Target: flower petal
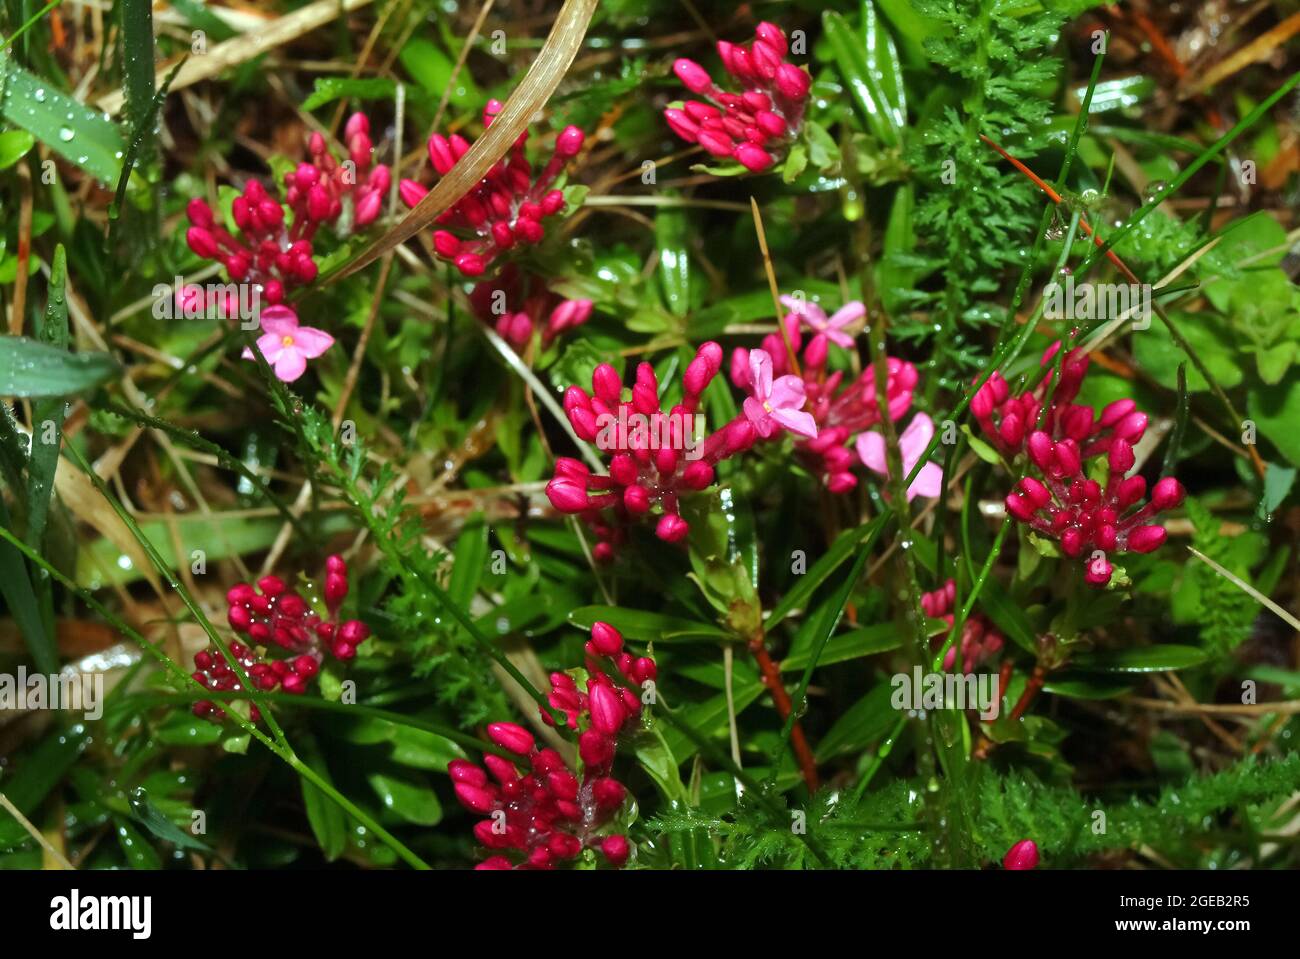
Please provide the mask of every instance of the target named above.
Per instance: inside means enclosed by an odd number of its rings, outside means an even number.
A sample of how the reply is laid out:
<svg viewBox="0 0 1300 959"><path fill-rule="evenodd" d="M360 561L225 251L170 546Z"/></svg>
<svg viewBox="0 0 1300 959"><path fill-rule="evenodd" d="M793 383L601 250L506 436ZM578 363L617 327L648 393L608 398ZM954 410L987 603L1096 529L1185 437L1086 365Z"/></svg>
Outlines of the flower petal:
<svg viewBox="0 0 1300 959"><path fill-rule="evenodd" d="M791 432L810 438L815 438L817 434L817 424L811 414L793 409L781 408L776 410L770 415L772 419Z"/></svg>
<svg viewBox="0 0 1300 959"><path fill-rule="evenodd" d="M264 307L260 312L261 329L266 333L281 337L294 334L297 330L299 325L297 314L292 308L282 304Z"/></svg>
<svg viewBox="0 0 1300 959"><path fill-rule="evenodd" d="M293 334L295 345L306 358L315 358L320 356L334 344L334 338L324 331L310 327L299 327L297 331Z"/></svg>
<svg viewBox="0 0 1300 959"><path fill-rule="evenodd" d="M282 334L265 333L256 340L257 347L269 365L274 365L285 348Z"/></svg>
<svg viewBox="0 0 1300 959"><path fill-rule="evenodd" d="M765 402L771 394L772 386L772 361L766 350L757 349L750 352L749 359L751 374L751 388L754 392L754 396L761 402Z"/></svg>
<svg viewBox="0 0 1300 959"><path fill-rule="evenodd" d="M933 422L928 415L919 411L912 419L907 427L899 438L899 445L903 460L910 472L912 467L925 451L934 434L934 427Z"/></svg>
<svg viewBox="0 0 1300 959"><path fill-rule="evenodd" d="M300 351L292 348L284 349L274 367L276 375L282 382L292 382L299 378L306 370L306 359Z"/></svg>
<svg viewBox="0 0 1300 959"><path fill-rule="evenodd" d="M761 436L766 437L770 436L772 429L771 419L761 402L753 397L744 399L743 410L746 416Z"/></svg>
<svg viewBox="0 0 1300 959"><path fill-rule="evenodd" d="M867 431L859 434L856 440L856 450L861 461L870 469L883 475L887 474L885 443L882 434L872 431Z"/></svg>
<svg viewBox="0 0 1300 959"><path fill-rule="evenodd" d="M864 317L866 313L865 305L859 301L851 301L840 308L828 320L829 328L840 329Z"/></svg>
<svg viewBox="0 0 1300 959"><path fill-rule="evenodd" d="M941 495L943 484L943 470L937 463L927 462L922 468L908 490L908 497L909 501L917 496L934 497Z"/></svg>
<svg viewBox="0 0 1300 959"><path fill-rule="evenodd" d="M801 409L806 401L805 385L799 377L792 375L784 375L775 380L772 386L768 402L774 410L783 409Z"/></svg>
<svg viewBox="0 0 1300 959"><path fill-rule="evenodd" d="M826 329L826 335L831 342L844 349L850 349L853 345L853 338L849 335L837 329L831 328Z"/></svg>

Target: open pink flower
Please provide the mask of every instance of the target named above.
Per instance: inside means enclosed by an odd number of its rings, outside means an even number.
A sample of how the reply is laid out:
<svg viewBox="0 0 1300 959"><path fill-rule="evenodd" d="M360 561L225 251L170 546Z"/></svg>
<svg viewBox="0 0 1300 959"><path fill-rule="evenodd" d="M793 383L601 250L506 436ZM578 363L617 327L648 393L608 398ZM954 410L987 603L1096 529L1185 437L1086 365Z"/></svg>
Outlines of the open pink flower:
<svg viewBox="0 0 1300 959"><path fill-rule="evenodd" d="M866 315L865 305L859 301L851 301L843 306L828 318L823 308L817 304L784 294L780 300L790 311L815 332L823 334L831 341L842 348L849 349L853 344L853 338L842 330Z"/></svg>
<svg viewBox="0 0 1300 959"><path fill-rule="evenodd" d="M805 437L813 438L817 437L817 425L811 414L801 411L806 401L805 385L798 376L784 375L773 381L772 359L765 350L758 349L750 352L749 361L751 375L750 388L754 394L745 400L743 406L745 414L759 434L765 438L770 436L778 426Z"/></svg>
<svg viewBox="0 0 1300 959"><path fill-rule="evenodd" d="M307 360L317 358L333 345L334 338L322 330L300 326L297 315L291 307L276 304L261 311L261 328L264 334L256 340L258 348L279 379L284 382L293 382L305 372ZM243 353L243 358L252 359L252 352L246 348Z"/></svg>
<svg viewBox="0 0 1300 959"><path fill-rule="evenodd" d="M934 424L927 414L918 411L899 438L899 446L905 473L909 475L928 446L934 434ZM870 431L859 434L856 443L857 452L863 463L874 472L887 476L888 472L884 437L878 432ZM942 468L935 463L926 462L909 488L907 494L909 501L919 495L930 497L941 495L943 475Z"/></svg>

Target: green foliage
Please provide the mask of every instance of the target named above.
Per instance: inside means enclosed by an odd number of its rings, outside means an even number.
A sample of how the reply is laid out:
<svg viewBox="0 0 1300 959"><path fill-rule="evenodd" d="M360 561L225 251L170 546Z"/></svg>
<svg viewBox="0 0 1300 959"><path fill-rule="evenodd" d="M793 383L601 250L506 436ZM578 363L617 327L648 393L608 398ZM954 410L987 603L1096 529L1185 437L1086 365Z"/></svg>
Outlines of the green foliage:
<svg viewBox="0 0 1300 959"><path fill-rule="evenodd" d="M1191 563L1184 569L1181 586L1172 592L1175 615L1181 620L1198 624L1204 644L1217 655L1226 655L1249 637L1252 626L1260 611L1259 604L1241 589L1203 563ZM1267 538L1250 530L1231 538L1220 533L1221 520L1195 499L1189 498L1184 505L1194 526L1193 546L1235 574L1249 582L1251 570L1263 561L1267 548Z"/></svg>
<svg viewBox="0 0 1300 959"><path fill-rule="evenodd" d="M1032 241L1040 201L1033 187L979 138L984 134L1027 162L1043 148L1044 123L1052 109L1048 99L1060 64L1049 54L1058 37L1062 18L1050 13L1025 13L980 0L929 0L918 7L930 19L943 23L961 23L963 28L928 39L925 47L939 82L922 112L921 135L913 142L912 159L918 185L916 228L926 272L939 272L941 286L918 296L912 306L933 309L938 317L929 323L901 324L897 333L908 338L929 337L936 324L940 329L935 367L942 370L953 358L970 367L977 362L975 355L960 348L965 328L986 323L1001 312L990 313L990 301L1002 290L1007 272L1024 265L1027 243Z"/></svg>

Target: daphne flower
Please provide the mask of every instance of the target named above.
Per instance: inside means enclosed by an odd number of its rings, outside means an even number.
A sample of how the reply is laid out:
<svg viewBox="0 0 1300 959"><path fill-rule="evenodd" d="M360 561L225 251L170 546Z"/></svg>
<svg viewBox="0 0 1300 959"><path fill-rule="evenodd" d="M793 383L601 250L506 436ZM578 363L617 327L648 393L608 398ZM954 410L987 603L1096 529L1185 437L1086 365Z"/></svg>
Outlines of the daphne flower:
<svg viewBox="0 0 1300 959"><path fill-rule="evenodd" d="M301 327L294 309L283 305L269 306L261 312L261 327L264 333L256 340L258 348L279 379L284 382L293 382L305 372L307 360L317 358L333 345L335 339L324 331L310 327ZM253 359L251 350L245 348L243 358Z"/></svg>
<svg viewBox="0 0 1300 959"><path fill-rule="evenodd" d="M823 308L817 304L808 302L800 298L783 295L781 301L789 310L815 332L823 334L832 342L844 349L852 348L853 338L842 330L866 315L865 305L859 301L851 301L843 306L828 318Z"/></svg>
<svg viewBox="0 0 1300 959"><path fill-rule="evenodd" d="M750 387L754 395L746 399L743 405L744 413L761 437L770 437L778 425L803 437L812 438L817 437L817 426L813 416L801 410L806 401L805 385L799 377L792 375L781 376L774 381L772 375L772 360L766 351L759 349L749 353Z"/></svg>
<svg viewBox="0 0 1300 959"><path fill-rule="evenodd" d="M899 438L899 446L905 475L909 475L928 447L934 433L934 424L927 414L918 411ZM887 476L888 472L884 437L879 433L872 431L859 434L856 443L857 452L863 463L874 472ZM907 491L909 501L919 495L929 497L938 496L942 492L943 469L933 462L926 462Z"/></svg>

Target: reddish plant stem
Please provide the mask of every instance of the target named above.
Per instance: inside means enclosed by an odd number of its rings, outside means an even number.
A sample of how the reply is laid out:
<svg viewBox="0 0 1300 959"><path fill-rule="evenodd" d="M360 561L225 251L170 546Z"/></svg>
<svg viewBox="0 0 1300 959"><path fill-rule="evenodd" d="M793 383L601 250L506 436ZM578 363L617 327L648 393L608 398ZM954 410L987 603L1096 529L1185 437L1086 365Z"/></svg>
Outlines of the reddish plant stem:
<svg viewBox="0 0 1300 959"><path fill-rule="evenodd" d="M751 640L748 645L759 667L764 683L772 694L779 715L783 722L789 719L792 708L792 703L781 679L779 667L768 652L761 635ZM791 731L791 742L797 757L805 783L810 793L817 791L819 783L815 760L800 724L796 718Z"/></svg>
<svg viewBox="0 0 1300 959"><path fill-rule="evenodd" d="M1023 693L1013 708L1010 718L1017 721L1032 703L1045 682L1045 672L1041 665L1036 665Z"/></svg>

